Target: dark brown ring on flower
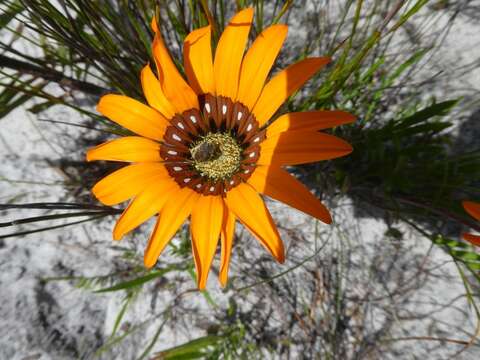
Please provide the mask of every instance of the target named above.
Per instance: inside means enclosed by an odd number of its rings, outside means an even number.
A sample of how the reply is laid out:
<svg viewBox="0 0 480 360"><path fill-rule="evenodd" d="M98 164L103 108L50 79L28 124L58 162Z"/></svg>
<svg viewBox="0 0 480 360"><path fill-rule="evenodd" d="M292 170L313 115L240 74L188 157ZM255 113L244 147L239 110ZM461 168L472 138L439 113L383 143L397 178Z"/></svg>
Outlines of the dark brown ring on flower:
<svg viewBox="0 0 480 360"><path fill-rule="evenodd" d="M196 109L191 109L174 116L171 121L171 125L167 127L160 150L160 154L170 175L182 187L188 187L204 195L221 195L248 179L254 171L260 155L260 144L265 138L265 131L260 129L255 117L246 106L239 102L233 102L230 98L206 94L199 97L200 111Z"/></svg>

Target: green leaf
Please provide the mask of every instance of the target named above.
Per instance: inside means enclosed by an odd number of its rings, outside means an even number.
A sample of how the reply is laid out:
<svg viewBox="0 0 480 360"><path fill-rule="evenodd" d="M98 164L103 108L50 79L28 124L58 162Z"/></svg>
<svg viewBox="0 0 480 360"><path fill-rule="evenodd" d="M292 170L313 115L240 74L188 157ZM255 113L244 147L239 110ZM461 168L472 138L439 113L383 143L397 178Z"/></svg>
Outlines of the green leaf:
<svg viewBox="0 0 480 360"><path fill-rule="evenodd" d="M126 298L122 307L115 320L114 326L110 338L114 338L115 335L126 312L127 309L131 301L134 297L134 293L130 293Z"/></svg>
<svg viewBox="0 0 480 360"><path fill-rule="evenodd" d="M20 1L15 1L10 4L10 6L1 14L0 15L0 29L2 29L7 26L10 22L12 20L16 17L15 16L22 12L25 8L18 2Z"/></svg>
<svg viewBox="0 0 480 360"><path fill-rule="evenodd" d="M6 84L2 84L0 85L5 86L4 90L0 94L0 119L6 117L9 113L17 108L34 96L27 94L23 94L14 88L15 83L17 82L18 78L14 78L10 83ZM27 83L31 84L33 80L31 80Z"/></svg>
<svg viewBox="0 0 480 360"><path fill-rule="evenodd" d="M389 76L388 77L383 84L384 87L390 86L394 81L396 79L406 70L421 60L431 49L421 49L415 53L409 58L404 62L398 66L396 70Z"/></svg>
<svg viewBox="0 0 480 360"><path fill-rule="evenodd" d="M201 358L206 355L206 351L208 347L213 346L223 339L223 337L209 335L204 337L196 339L181 345L168 349L156 354L154 359L158 359L173 360Z"/></svg>
<svg viewBox="0 0 480 360"><path fill-rule="evenodd" d="M452 100L436 103L413 114L407 117L396 121L395 129L404 129L425 121L435 116L444 116L448 114L454 106L458 103L459 99L455 99L457 100Z"/></svg>
<svg viewBox="0 0 480 360"><path fill-rule="evenodd" d="M100 293L124 290L137 287L142 285L171 271L176 269L176 267L170 267L164 269L151 271L151 272L144 276L139 277L135 279L120 283L114 286L94 291L96 293Z"/></svg>
<svg viewBox="0 0 480 360"><path fill-rule="evenodd" d="M47 101L36 104L29 108L28 111L34 114L38 114L44 111L57 104L58 102L47 100Z"/></svg>
<svg viewBox="0 0 480 360"><path fill-rule="evenodd" d="M433 243L440 246L449 254L456 260L462 263L474 274L476 278L480 281L480 254L478 254L472 246L464 242L459 241L452 239L446 238L441 235L436 236L438 237L431 238Z"/></svg>

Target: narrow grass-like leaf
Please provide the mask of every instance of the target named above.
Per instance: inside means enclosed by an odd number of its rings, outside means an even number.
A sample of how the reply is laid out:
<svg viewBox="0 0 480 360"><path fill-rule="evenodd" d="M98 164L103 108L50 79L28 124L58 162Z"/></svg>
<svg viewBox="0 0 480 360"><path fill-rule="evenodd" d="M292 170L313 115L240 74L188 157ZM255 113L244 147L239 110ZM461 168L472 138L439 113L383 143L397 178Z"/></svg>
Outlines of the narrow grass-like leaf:
<svg viewBox="0 0 480 360"><path fill-rule="evenodd" d="M24 10L24 7L18 2L20 1L14 1L10 3L7 3L7 9L3 9L3 11L0 15L0 29L2 29L8 25L16 16Z"/></svg>
<svg viewBox="0 0 480 360"><path fill-rule="evenodd" d="M443 237L441 234L437 236L432 238L433 243L440 246L455 259L465 265L476 277L480 282L480 254L477 253L472 246L464 242L459 241L452 239Z"/></svg>
<svg viewBox="0 0 480 360"><path fill-rule="evenodd" d="M395 126L396 129L401 129L412 126L419 123L423 122L435 116L444 116L448 114L457 103L458 103L459 99L451 100L445 101L431 105L405 118L397 120Z"/></svg>
<svg viewBox="0 0 480 360"><path fill-rule="evenodd" d="M146 275L136 278L132 280L126 281L110 287L93 291L96 293L101 293L117 291L130 289L138 287L163 275L171 271L179 269L176 266L174 267L168 267L164 269L156 270L152 271Z"/></svg>
<svg viewBox="0 0 480 360"><path fill-rule="evenodd" d="M0 235L0 239L23 236L35 233L47 231L61 228L69 226L76 225L87 222L96 220L104 217L108 215L103 214L101 215L93 216L89 218L83 220L72 222L67 223L59 225L52 226L36 229L34 230L24 231Z"/></svg>
<svg viewBox="0 0 480 360"><path fill-rule="evenodd" d="M156 354L153 359L158 360L162 359L169 360L191 359L198 358L206 357L208 348L215 345L222 340L222 337L209 335L204 337L199 338L178 346L162 351Z"/></svg>

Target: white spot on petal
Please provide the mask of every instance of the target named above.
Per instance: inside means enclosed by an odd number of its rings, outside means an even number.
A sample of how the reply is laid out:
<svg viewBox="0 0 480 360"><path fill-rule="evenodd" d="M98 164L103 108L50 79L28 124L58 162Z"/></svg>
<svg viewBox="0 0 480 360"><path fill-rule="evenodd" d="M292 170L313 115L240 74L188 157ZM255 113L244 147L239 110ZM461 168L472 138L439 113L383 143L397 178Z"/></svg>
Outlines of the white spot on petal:
<svg viewBox="0 0 480 360"><path fill-rule="evenodd" d="M205 106L206 111L209 113L211 112L211 108L209 103L206 103Z"/></svg>
<svg viewBox="0 0 480 360"><path fill-rule="evenodd" d="M228 106L224 105L222 107L222 113L225 115L227 111L227 107Z"/></svg>
<svg viewBox="0 0 480 360"><path fill-rule="evenodd" d="M250 171L251 170L248 169L244 170L244 174L248 174Z"/></svg>
<svg viewBox="0 0 480 360"><path fill-rule="evenodd" d="M215 189L214 185L213 187L212 185L209 190L211 191L209 192L213 192Z"/></svg>
<svg viewBox="0 0 480 360"><path fill-rule="evenodd" d="M238 112L237 119L239 122L240 120L241 119L243 114L241 113L243 112Z"/></svg>
<svg viewBox="0 0 480 360"><path fill-rule="evenodd" d="M202 183L201 185L200 183L196 185L197 190L198 189L202 187Z"/></svg>
<svg viewBox="0 0 480 360"><path fill-rule="evenodd" d="M170 150L167 152L169 155L173 155L174 156L178 154L176 151Z"/></svg>
<svg viewBox="0 0 480 360"><path fill-rule="evenodd" d="M190 118L190 120L193 121L191 122L195 124L197 121L195 117L196 116L191 115Z"/></svg>
<svg viewBox="0 0 480 360"><path fill-rule="evenodd" d="M260 141L260 137L257 137L252 141L256 143Z"/></svg>
<svg viewBox="0 0 480 360"><path fill-rule="evenodd" d="M182 167L175 166L174 168L173 166L173 170L177 172L178 172L182 170Z"/></svg>
<svg viewBox="0 0 480 360"><path fill-rule="evenodd" d="M230 180L229 184L230 182L230 185L234 185L234 180Z"/></svg>
<svg viewBox="0 0 480 360"><path fill-rule="evenodd" d="M185 129L184 125L180 122L177 123L177 124L179 128L183 129L181 130Z"/></svg>
<svg viewBox="0 0 480 360"><path fill-rule="evenodd" d="M252 126L254 125L250 124L248 125L246 130L249 131L254 127Z"/></svg>
<svg viewBox="0 0 480 360"><path fill-rule="evenodd" d="M173 139L177 141L181 141L181 139L177 134L173 134L172 137Z"/></svg>
<svg viewBox="0 0 480 360"><path fill-rule="evenodd" d="M187 183L191 181L191 178L186 178L182 181L185 183Z"/></svg>
<svg viewBox="0 0 480 360"><path fill-rule="evenodd" d="M255 152L253 152L248 156L251 158L253 158L255 156Z"/></svg>

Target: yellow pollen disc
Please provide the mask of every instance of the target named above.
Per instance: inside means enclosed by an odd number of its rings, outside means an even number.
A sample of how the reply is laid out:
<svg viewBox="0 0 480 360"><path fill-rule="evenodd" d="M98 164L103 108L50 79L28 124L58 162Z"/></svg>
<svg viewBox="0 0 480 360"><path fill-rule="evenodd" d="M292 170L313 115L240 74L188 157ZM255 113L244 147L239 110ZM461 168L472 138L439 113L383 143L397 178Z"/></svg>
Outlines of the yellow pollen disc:
<svg viewBox="0 0 480 360"><path fill-rule="evenodd" d="M229 178L240 170L242 149L237 142L231 135L224 133L209 133L194 145L190 150L192 156L194 168L203 176L207 177L215 181L224 180Z"/></svg>

